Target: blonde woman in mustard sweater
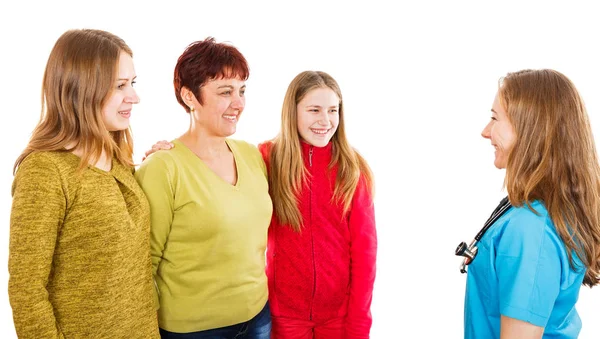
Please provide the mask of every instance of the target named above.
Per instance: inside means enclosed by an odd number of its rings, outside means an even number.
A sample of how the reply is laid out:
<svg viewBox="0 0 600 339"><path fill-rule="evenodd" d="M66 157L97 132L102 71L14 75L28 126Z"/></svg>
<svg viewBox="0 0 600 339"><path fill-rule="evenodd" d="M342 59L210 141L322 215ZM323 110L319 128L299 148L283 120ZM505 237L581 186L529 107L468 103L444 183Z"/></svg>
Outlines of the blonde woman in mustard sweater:
<svg viewBox="0 0 600 339"><path fill-rule="evenodd" d="M27 146L15 163L16 174L12 188L13 200L10 224L9 283L9 297L12 308L15 328L19 338L155 338L159 337L156 315L152 298L152 281L149 248L149 207L145 196L133 177L132 146L129 123L132 106L140 101L132 86L136 77L130 48L118 37L103 30L68 30L57 41L49 57L43 81L43 114Z"/></svg>
<svg viewBox="0 0 600 339"><path fill-rule="evenodd" d="M135 175L150 201L152 215L151 248L153 267L160 307L158 313L161 338L269 338L271 325L265 265L265 253L267 234L272 212L265 165L257 148L245 142L228 138L236 131L236 126L245 106L245 82L250 73L245 59L235 47L208 39L191 44L180 57L175 68L174 83L176 98L190 116L190 128L173 143L177 146L169 151L158 151L143 163Z"/></svg>

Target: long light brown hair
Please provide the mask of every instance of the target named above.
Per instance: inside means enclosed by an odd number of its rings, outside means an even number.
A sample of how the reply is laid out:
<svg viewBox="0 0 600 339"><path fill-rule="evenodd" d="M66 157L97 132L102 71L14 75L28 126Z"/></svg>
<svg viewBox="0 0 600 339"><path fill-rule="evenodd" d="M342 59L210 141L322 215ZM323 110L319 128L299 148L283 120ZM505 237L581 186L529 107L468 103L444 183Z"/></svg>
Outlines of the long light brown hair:
<svg viewBox="0 0 600 339"><path fill-rule="evenodd" d="M16 161L14 171L29 154L36 151L61 151L79 149L83 154L80 165L80 169L98 161L103 151L124 165L133 166L132 156L133 146L130 130L109 132L105 126L102 115L102 109L115 87L120 53L124 52L132 56L132 51L122 39L106 31L87 29L66 31L56 42L50 54L44 73L41 98L42 108L40 120L34 130L28 145Z"/></svg>
<svg viewBox="0 0 600 339"><path fill-rule="evenodd" d="M600 171L595 144L585 106L572 82L565 75L553 70L525 70L514 73L510 73L500 81L499 98L514 128L516 135L516 141L508 156L505 184L512 204L516 206L530 205L532 201L539 200L544 203L559 235L567 248L571 266L575 267L572 253L574 252L587 269L583 284L591 287L599 283L600 267Z"/></svg>
<svg viewBox="0 0 600 339"><path fill-rule="evenodd" d="M366 182L370 190L372 190L372 173L367 163L359 153L351 147L346 138L342 94L336 81L327 73L316 71L305 71L296 76L289 85L283 103L281 119L281 130L278 136L274 139L270 159L269 183L274 207L274 213L280 223L290 225L295 231L300 231L302 227L302 217L297 206L302 187L310 174L304 165L297 122L298 118L297 105L309 91L319 88L328 88L335 92L339 99L339 123L336 131L331 140L332 144L332 158L329 167L330 171L337 164L337 172L334 193L334 202L343 202L344 214L349 211L352 199L361 175Z"/></svg>

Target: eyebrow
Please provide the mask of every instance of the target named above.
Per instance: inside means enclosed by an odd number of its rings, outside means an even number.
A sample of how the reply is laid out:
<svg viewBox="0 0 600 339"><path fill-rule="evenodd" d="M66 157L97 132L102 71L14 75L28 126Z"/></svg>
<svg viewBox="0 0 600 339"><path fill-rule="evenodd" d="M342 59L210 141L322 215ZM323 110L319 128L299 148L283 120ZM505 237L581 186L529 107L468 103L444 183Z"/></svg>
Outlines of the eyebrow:
<svg viewBox="0 0 600 339"><path fill-rule="evenodd" d="M498 114L492 107L491 112L492 112L496 114Z"/></svg>
<svg viewBox="0 0 600 339"><path fill-rule="evenodd" d="M230 85L220 85L222 86L218 86L217 89L225 88L234 89L234 86ZM243 87L239 87L242 88L246 88L246 85L241 86Z"/></svg>
<svg viewBox="0 0 600 339"><path fill-rule="evenodd" d="M124 81L122 80L127 81L130 79L128 78L120 78L116 80L119 81ZM137 77L138 76L133 76L135 77L131 78L131 80L135 80Z"/></svg>
<svg viewBox="0 0 600 339"><path fill-rule="evenodd" d="M322 106L318 105L308 105L305 107L313 107L322 108ZM331 105L333 106L329 106L329 108L336 108L340 106L338 105Z"/></svg>

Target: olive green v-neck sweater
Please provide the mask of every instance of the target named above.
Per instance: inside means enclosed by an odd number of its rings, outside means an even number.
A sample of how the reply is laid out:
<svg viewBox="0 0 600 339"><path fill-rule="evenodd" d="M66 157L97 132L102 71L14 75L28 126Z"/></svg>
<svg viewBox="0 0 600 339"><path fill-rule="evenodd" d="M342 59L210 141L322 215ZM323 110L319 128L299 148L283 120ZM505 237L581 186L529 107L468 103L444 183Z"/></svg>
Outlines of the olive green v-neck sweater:
<svg viewBox="0 0 600 339"><path fill-rule="evenodd" d="M234 156L237 169L237 183L232 185L221 178L179 140L175 140L173 149L156 152L143 163L136 173L136 178L147 195L151 208L151 250L154 274L159 292L160 306L158 313L160 327L170 332L187 333L222 327L247 321L257 315L266 304L268 292L265 270L265 252L268 229L272 214L272 204L269 196L265 165L257 148L245 142L227 139L227 143Z"/></svg>
<svg viewBox="0 0 600 339"><path fill-rule="evenodd" d="M148 202L129 169L114 161L110 172L106 172L91 166L77 173L80 158L68 152L33 152L21 163L13 183L13 202L10 222L9 285L9 297L18 338L159 338L156 313L153 303L153 289L149 248L149 233L150 223Z"/></svg>

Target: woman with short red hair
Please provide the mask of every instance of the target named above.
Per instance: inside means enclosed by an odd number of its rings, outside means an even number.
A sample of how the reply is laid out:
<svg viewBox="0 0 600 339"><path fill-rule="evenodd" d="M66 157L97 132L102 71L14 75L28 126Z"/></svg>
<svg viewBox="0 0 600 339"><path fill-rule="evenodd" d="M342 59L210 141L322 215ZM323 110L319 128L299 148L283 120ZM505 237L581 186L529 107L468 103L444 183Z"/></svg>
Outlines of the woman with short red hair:
<svg viewBox="0 0 600 339"><path fill-rule="evenodd" d="M249 75L248 65L242 54L235 47L208 39L191 44L180 57L175 68L174 83L176 98L190 116L190 128L172 143L177 146L169 151L158 151L143 163L135 176L145 192L151 207L151 250L154 275L159 303L158 316L162 338L269 338L271 326L265 265L265 253L267 233L272 213L272 205L268 190L266 168L258 149L249 143L229 138L234 132L245 105L245 82Z"/></svg>

